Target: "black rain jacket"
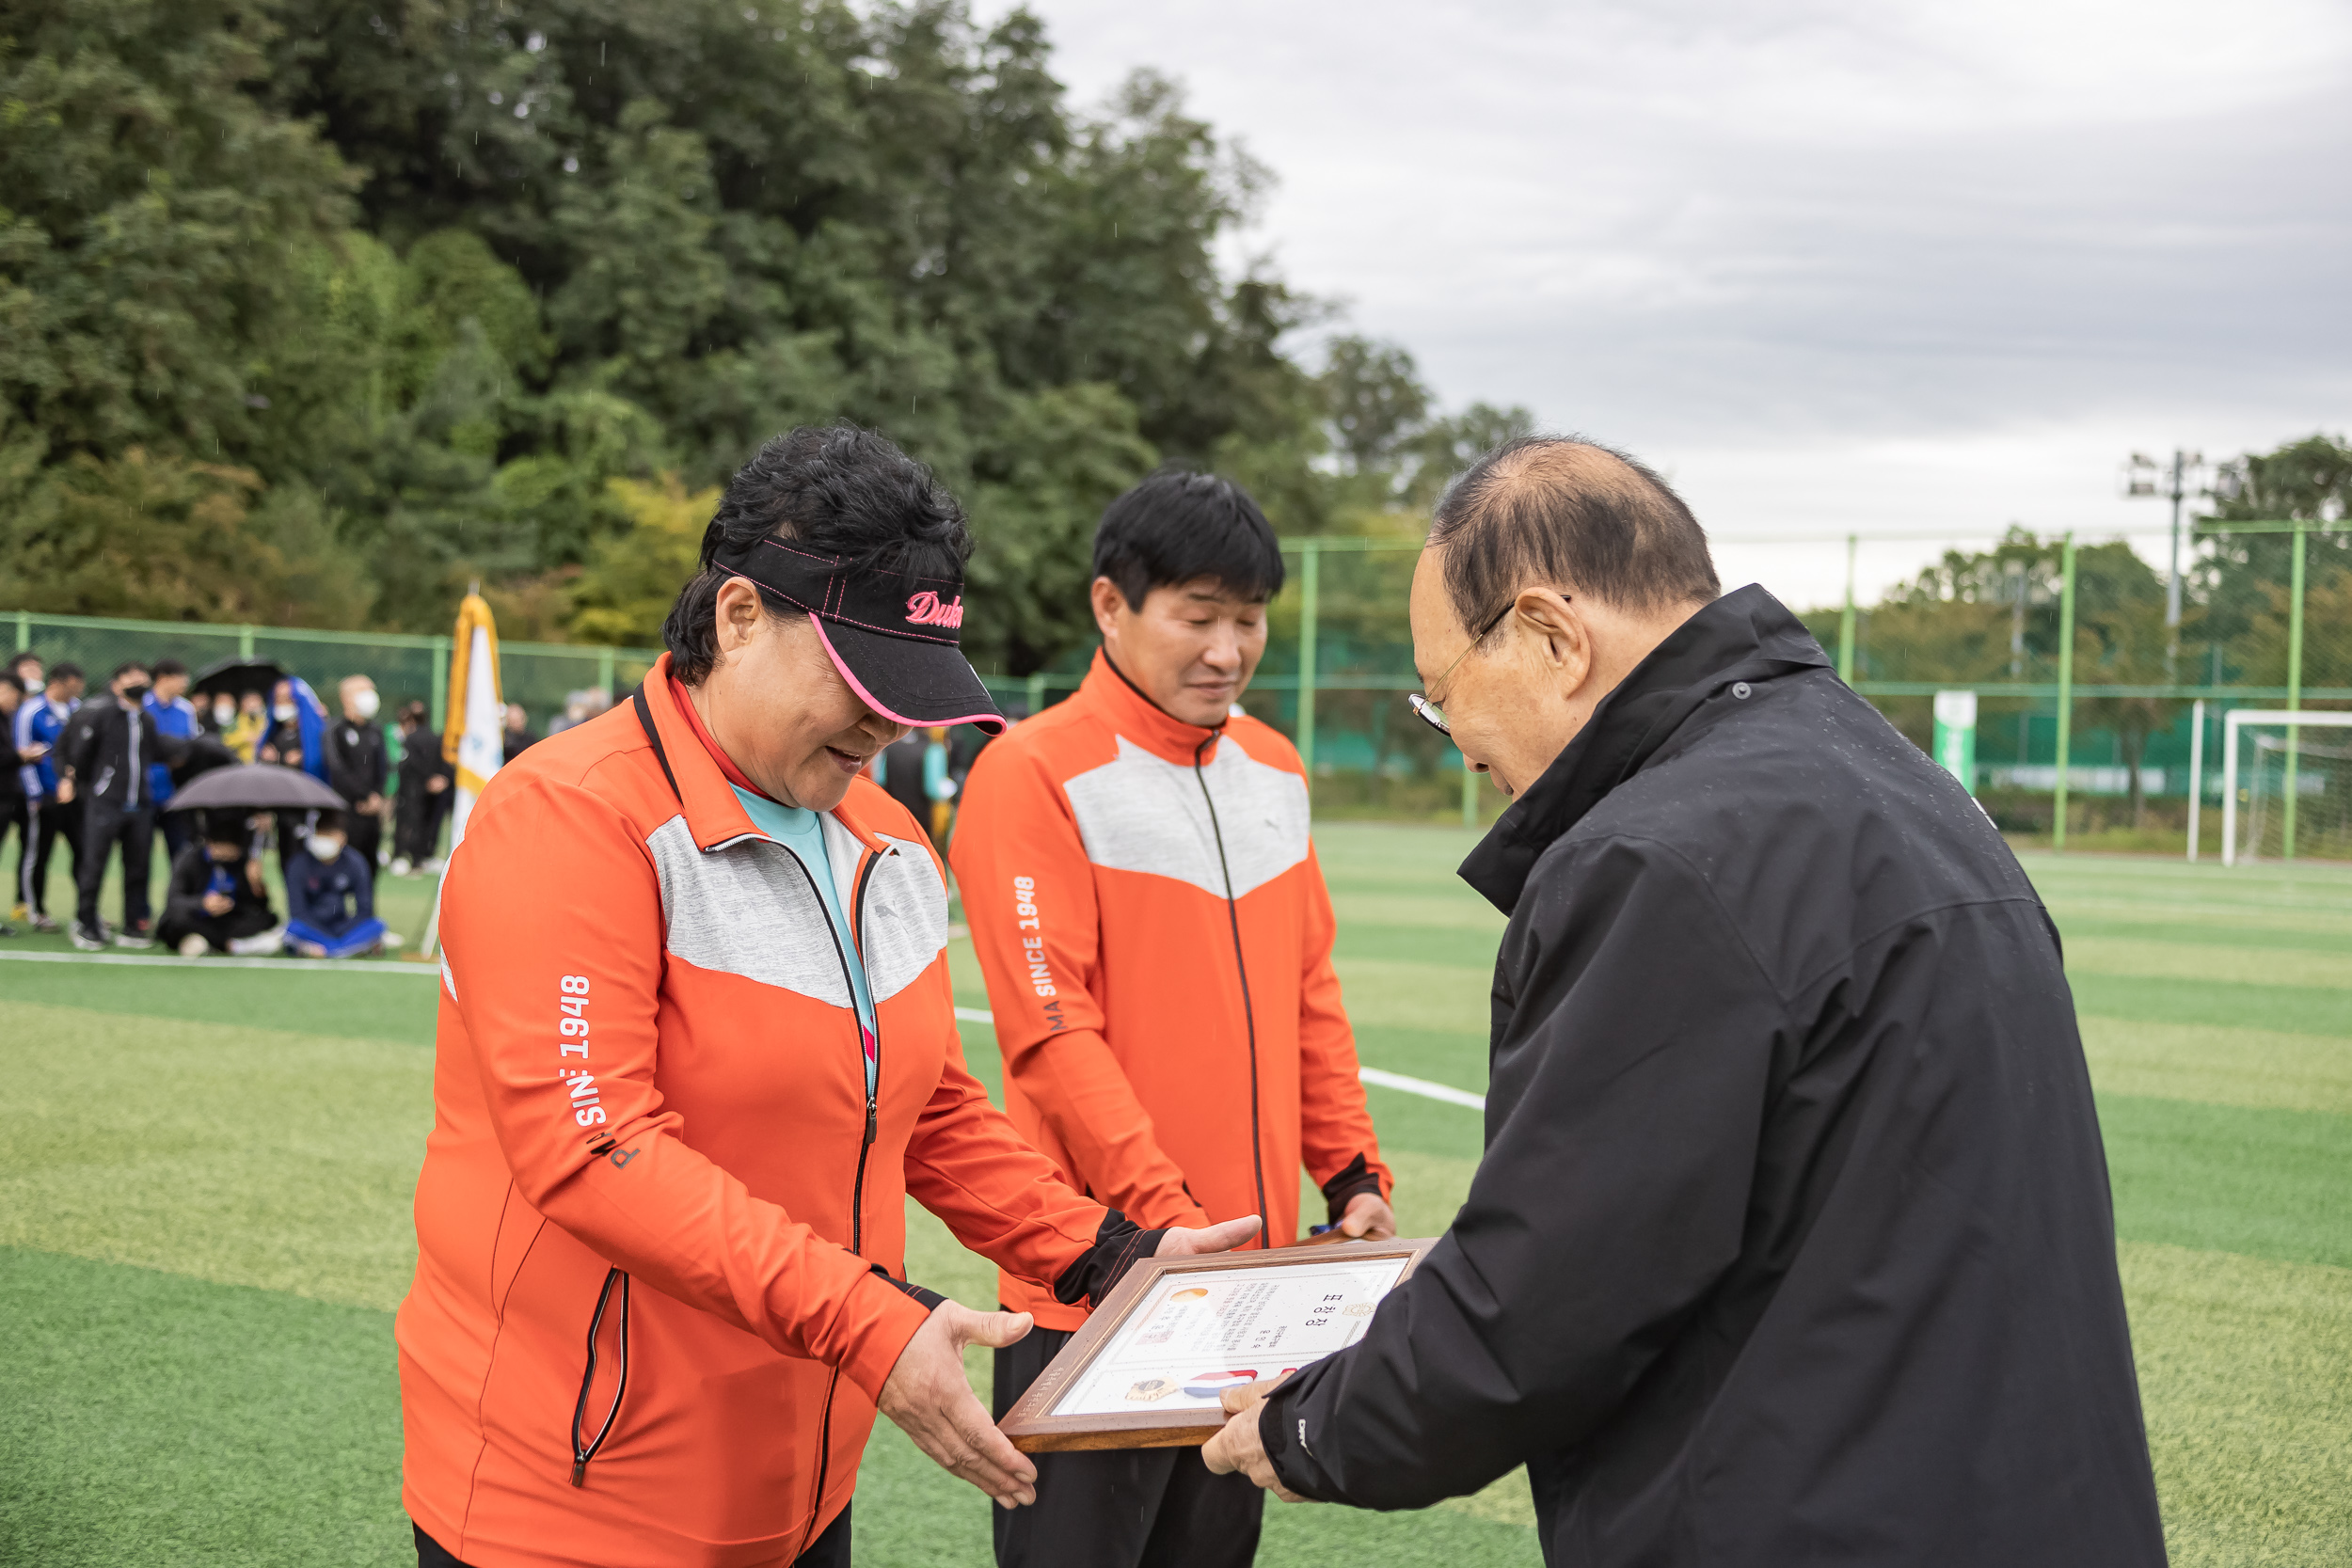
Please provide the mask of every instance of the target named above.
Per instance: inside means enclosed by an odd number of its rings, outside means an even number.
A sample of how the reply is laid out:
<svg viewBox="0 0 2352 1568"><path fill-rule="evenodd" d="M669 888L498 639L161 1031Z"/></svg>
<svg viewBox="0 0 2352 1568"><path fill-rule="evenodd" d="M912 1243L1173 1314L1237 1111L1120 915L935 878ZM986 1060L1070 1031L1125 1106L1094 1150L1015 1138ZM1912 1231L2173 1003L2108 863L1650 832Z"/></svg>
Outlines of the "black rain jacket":
<svg viewBox="0 0 2352 1568"><path fill-rule="evenodd" d="M151 709L125 710L110 690L81 705L60 736L59 761L75 775L77 801L102 800L125 809L153 807L148 769L151 764L183 765L192 752L188 739L161 735Z"/></svg>
<svg viewBox="0 0 2352 1568"><path fill-rule="evenodd" d="M1472 1492L1525 1462L1551 1565L1997 1564L2009 1568L2161 1565L2166 1560L2120 1283L2104 1151L2056 931L2018 863L1969 795L1833 673L1819 645L1772 596L1751 585L1697 612L1634 671L1460 868L1510 919L1495 969L1486 1150L1462 1211L1414 1277L1382 1302L1362 1342L1297 1374L1266 1402L1260 1431L1283 1483L1310 1497L1393 1510Z"/></svg>
<svg viewBox="0 0 2352 1568"><path fill-rule="evenodd" d="M329 786L354 807L372 796L384 794L389 776L388 752L381 727L373 721L364 722L339 717L326 725L323 743Z"/></svg>

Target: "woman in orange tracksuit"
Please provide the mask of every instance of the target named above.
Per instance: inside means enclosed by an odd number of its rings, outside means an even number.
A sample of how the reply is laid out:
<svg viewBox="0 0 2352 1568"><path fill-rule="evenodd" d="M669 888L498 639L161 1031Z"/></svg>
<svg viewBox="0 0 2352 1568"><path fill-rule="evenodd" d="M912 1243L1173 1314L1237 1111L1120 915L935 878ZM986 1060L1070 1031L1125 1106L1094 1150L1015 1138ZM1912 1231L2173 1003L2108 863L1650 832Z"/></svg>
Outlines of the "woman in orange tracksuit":
<svg viewBox="0 0 2352 1568"><path fill-rule="evenodd" d="M961 1346L1017 1340L1025 1316L968 1312L903 1278L904 1196L913 1196L998 1266L1068 1304L1105 1291L1135 1257L1230 1246L1257 1225L1149 1232L1070 1189L992 1105L963 1065L952 1014L943 873L918 824L856 772L875 751L914 723L998 721L956 646L968 534L954 501L885 440L846 426L779 436L735 478L665 632L672 647L629 703L533 748L484 791L446 879L434 1126L418 1191L419 1273L397 1319L405 1429L404 1495L425 1568L848 1563L850 1494L878 1405L938 1461L1009 1506L1030 1499L1035 1470L995 1431L961 1376Z"/></svg>

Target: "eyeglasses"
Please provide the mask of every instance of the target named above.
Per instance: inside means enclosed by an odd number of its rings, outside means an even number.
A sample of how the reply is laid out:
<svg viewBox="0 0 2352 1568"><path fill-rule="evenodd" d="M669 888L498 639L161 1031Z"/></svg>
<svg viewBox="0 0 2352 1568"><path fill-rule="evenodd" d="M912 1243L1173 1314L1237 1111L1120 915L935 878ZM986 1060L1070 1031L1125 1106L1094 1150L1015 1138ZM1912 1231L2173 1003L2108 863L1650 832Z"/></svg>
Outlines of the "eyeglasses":
<svg viewBox="0 0 2352 1568"><path fill-rule="evenodd" d="M1515 597L1489 618L1473 633L1465 648L1437 679L1426 684L1432 689L1440 686L1508 613L1516 601ZM1451 729L1440 705L1420 692L1406 694L1407 702L1415 715L1439 733L1451 736Z"/></svg>

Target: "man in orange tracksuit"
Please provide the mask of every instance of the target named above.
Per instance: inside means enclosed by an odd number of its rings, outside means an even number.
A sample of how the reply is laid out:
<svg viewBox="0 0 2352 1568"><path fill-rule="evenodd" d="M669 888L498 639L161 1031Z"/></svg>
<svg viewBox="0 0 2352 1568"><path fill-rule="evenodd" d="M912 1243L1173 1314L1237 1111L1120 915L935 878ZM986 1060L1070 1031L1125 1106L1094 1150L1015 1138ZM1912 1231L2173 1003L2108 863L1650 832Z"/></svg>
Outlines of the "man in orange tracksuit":
<svg viewBox="0 0 2352 1568"><path fill-rule="evenodd" d="M1233 709L1265 645L1264 606L1283 579L1279 547L1261 512L1240 487L1214 476L1162 472L1112 503L1097 531L1092 598L1104 643L1078 693L992 743L971 769L951 855L1005 1058L1007 1108L1018 1129L1085 1193L1149 1226L1205 1226L1212 1218L1263 1213L1261 1245L1296 1240L1298 1169L1321 1185L1332 1222L1348 1235L1393 1235L1388 1190L1331 957L1334 916L1310 838L1306 782L1295 750L1279 733ZM1247 1563L1254 1556L1263 1494L1210 1474L1189 1449L1040 1455L1037 1505L996 1518L999 1564ZM1039 1329L996 1355L993 1404L1001 1417L1086 1317L1008 1272L999 1282L1006 1309L1034 1313Z"/></svg>

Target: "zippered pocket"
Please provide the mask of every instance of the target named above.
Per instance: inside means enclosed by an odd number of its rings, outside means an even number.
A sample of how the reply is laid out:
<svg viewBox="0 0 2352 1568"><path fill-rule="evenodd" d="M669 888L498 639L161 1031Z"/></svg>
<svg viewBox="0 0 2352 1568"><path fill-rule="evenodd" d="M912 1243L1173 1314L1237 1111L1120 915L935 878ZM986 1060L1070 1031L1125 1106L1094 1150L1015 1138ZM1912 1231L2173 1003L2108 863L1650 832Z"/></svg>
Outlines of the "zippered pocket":
<svg viewBox="0 0 2352 1568"><path fill-rule="evenodd" d="M603 1447L617 1421L625 1393L628 1371L628 1317L629 1276L617 1267L609 1268L588 1326L585 1365L571 1428L572 1456L571 1486L583 1487L586 1466ZM609 1313L612 1318L612 1375L611 1400L592 1439L585 1434L600 1360L599 1346ZM617 1310L612 1309L617 1284Z"/></svg>

